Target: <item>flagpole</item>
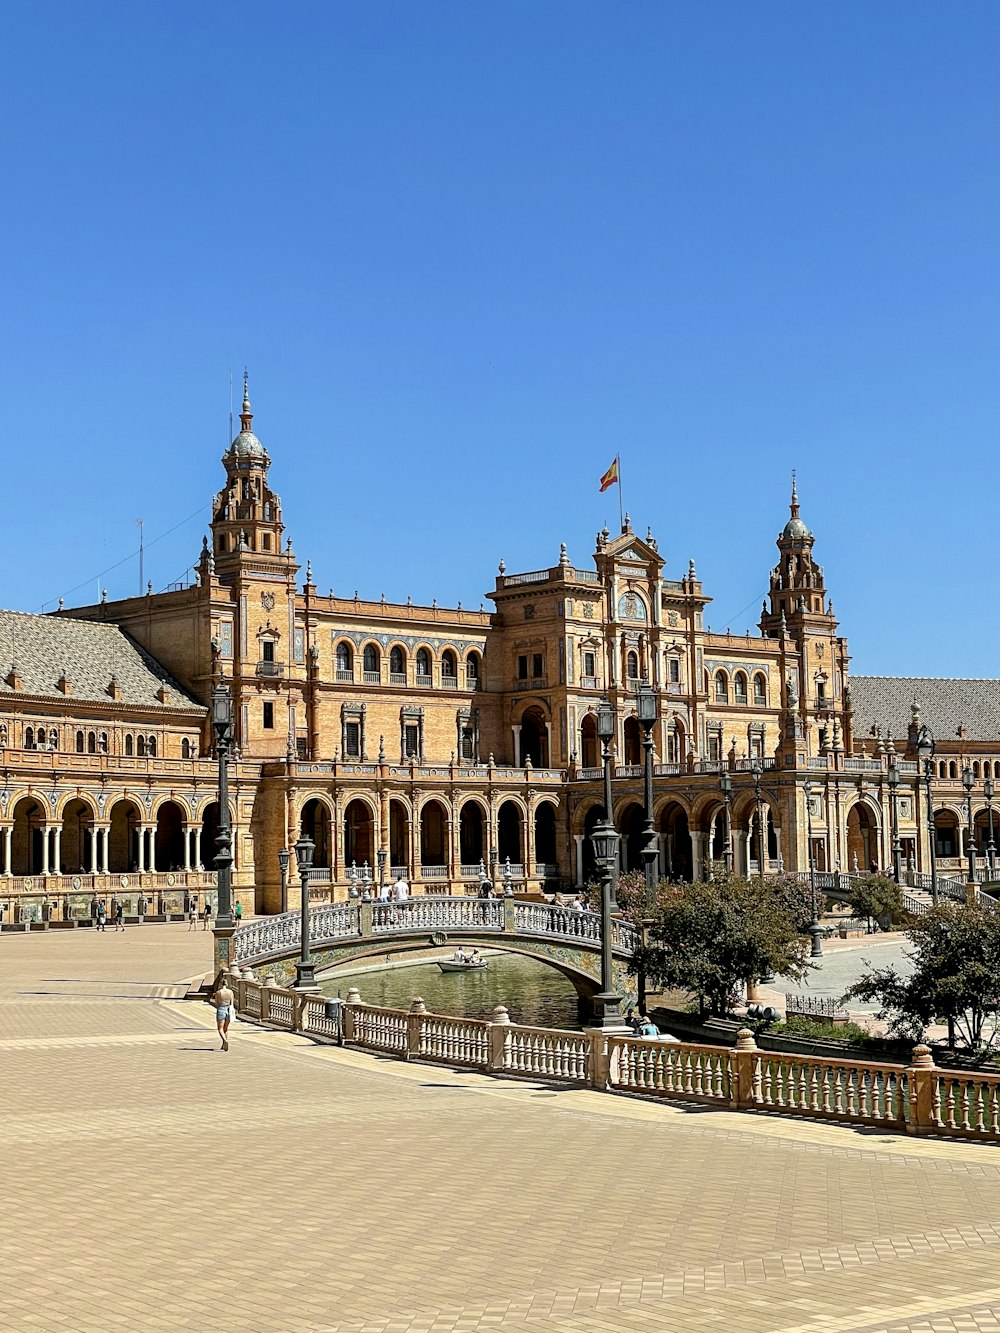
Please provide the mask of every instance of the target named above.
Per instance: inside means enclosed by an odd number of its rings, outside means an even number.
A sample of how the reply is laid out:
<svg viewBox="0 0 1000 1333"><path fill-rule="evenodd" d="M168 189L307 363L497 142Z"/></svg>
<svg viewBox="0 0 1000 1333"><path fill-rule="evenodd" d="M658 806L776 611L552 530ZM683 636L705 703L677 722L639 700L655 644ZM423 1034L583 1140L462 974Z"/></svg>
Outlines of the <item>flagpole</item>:
<svg viewBox="0 0 1000 1333"><path fill-rule="evenodd" d="M620 530L624 531L623 506L621 471L620 454L616 454L616 460L618 464L619 507L620 511Z"/></svg>

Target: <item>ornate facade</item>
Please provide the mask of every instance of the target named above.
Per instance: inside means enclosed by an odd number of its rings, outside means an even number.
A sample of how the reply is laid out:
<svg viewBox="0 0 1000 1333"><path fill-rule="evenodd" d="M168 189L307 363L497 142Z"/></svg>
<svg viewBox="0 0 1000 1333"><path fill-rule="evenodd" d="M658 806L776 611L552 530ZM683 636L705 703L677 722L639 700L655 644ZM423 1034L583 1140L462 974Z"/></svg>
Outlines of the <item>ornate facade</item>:
<svg viewBox="0 0 1000 1333"><path fill-rule="evenodd" d="M276 911L281 894L277 853L307 828L317 846L313 891L341 898L359 876L405 873L418 891L460 892L486 872L527 888L571 889L592 873L588 833L604 808L595 708L606 697L616 709L614 800L625 866L639 865L642 821L642 734L635 713L635 688L644 679L656 690L654 811L661 870L677 877L702 875L728 848L721 771L732 777L731 846L735 867L808 867L810 819L814 864L822 871L891 861L890 759L899 770L898 831L905 863L926 870L930 845L914 747L922 691L940 732L933 779L945 819L936 836L946 869L960 866L961 831L954 828L963 763L1000 776L1000 727L982 701L1000 698L997 681L966 701L953 682L850 681L848 654L794 489L757 635L712 634L703 621L708 601L692 560L682 578L670 579L653 534L599 532L592 561L575 568L564 546L549 569L496 575L490 612L321 595L309 567L301 574L245 391L240 431L223 457L225 478L191 586L37 617L4 612L0 634L10 633L10 670L0 688L0 903L30 902L55 916L87 913L94 894L116 894L131 909L182 911L188 896L212 894L216 771L205 703L219 678L232 690L238 755L231 771L236 886L247 910ZM988 842L981 789L973 814L981 849Z"/></svg>

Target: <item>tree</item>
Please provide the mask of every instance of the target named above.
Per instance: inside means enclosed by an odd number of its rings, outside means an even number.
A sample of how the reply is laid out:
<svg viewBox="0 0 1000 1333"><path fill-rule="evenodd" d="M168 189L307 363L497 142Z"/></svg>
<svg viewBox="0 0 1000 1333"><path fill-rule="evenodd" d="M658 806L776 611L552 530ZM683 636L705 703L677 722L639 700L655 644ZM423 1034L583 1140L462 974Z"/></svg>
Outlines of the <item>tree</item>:
<svg viewBox="0 0 1000 1333"><path fill-rule="evenodd" d="M625 920L638 922L651 917L675 894L676 886L661 878L654 888L648 888L643 870L633 870L621 874L618 878L616 892L618 909ZM592 883L585 887L584 894L593 909L599 911L601 907L601 883Z"/></svg>
<svg viewBox="0 0 1000 1333"><path fill-rule="evenodd" d="M912 947L913 972L908 977L893 967L872 968L842 998L856 998L880 1003L879 1018L888 1022L890 1034L913 1041L922 1040L927 1027L938 1020L948 1024L948 1045L954 1050L957 1038L971 1051L982 1054L995 1048L1000 1038L996 1000L1000 991L1000 913L977 904L946 903L915 919L906 934Z"/></svg>
<svg viewBox="0 0 1000 1333"><path fill-rule="evenodd" d="M865 874L853 882L849 904L854 917L868 919L870 931L873 920L880 924L897 925L907 923L911 918L905 906L903 891L893 879L877 873Z"/></svg>
<svg viewBox="0 0 1000 1333"><path fill-rule="evenodd" d="M713 1014L726 1014L739 985L776 971L799 981L809 969L806 940L799 934L794 917L780 891L771 881L724 874L712 882L675 885L659 906L646 945L637 950L636 966L644 969L648 984L663 989L684 989L697 995L703 1012L706 1000Z"/></svg>
<svg viewBox="0 0 1000 1333"><path fill-rule="evenodd" d="M798 930L806 931L811 923L813 915L812 908L811 887L809 881L793 873L784 872L780 874L765 876L765 882L777 901L786 907ZM826 905L826 897L821 891L817 891L816 900L817 915L822 915ZM756 878L753 882L760 883Z"/></svg>

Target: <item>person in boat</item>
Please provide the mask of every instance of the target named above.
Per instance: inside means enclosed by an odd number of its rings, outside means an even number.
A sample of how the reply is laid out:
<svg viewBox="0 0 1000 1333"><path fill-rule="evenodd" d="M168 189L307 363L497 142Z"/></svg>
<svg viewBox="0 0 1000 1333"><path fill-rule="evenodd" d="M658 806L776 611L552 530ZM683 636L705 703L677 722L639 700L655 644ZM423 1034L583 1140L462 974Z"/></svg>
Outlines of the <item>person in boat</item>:
<svg viewBox="0 0 1000 1333"><path fill-rule="evenodd" d="M468 960L471 964L477 964L481 962L481 957L479 949L475 948Z"/></svg>
<svg viewBox="0 0 1000 1333"><path fill-rule="evenodd" d="M462 964L466 963L468 960L463 949L458 948L454 951L453 958L454 962Z"/></svg>

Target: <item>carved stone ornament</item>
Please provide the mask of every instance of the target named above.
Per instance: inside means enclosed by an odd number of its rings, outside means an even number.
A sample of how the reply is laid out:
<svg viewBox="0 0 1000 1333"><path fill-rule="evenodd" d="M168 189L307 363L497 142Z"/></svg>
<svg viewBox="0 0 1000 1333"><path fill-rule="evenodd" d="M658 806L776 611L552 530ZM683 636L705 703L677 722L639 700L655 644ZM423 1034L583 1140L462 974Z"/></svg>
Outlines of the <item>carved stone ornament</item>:
<svg viewBox="0 0 1000 1333"><path fill-rule="evenodd" d="M267 611L273 610L276 602L276 598L274 592L267 590L262 592L261 597L261 603L263 608Z"/></svg>

